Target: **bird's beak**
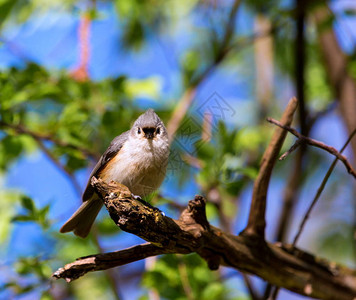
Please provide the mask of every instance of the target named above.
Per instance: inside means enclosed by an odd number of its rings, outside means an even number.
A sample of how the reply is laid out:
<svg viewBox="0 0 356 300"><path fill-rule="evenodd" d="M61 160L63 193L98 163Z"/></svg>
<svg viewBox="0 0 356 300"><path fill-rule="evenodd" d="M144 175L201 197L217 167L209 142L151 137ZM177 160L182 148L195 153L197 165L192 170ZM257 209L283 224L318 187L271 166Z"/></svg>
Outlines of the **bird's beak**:
<svg viewBox="0 0 356 300"><path fill-rule="evenodd" d="M144 135L146 136L145 137L148 139L153 139L154 135L153 133L148 133Z"/></svg>
<svg viewBox="0 0 356 300"><path fill-rule="evenodd" d="M153 139L155 132L155 128L143 128L145 138L149 139Z"/></svg>

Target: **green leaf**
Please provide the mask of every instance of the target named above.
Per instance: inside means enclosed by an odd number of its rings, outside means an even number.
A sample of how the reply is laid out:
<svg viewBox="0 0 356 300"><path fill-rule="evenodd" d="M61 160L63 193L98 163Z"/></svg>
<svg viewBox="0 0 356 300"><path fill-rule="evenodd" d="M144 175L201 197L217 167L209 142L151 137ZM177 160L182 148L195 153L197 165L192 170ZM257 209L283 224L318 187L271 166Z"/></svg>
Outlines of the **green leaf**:
<svg viewBox="0 0 356 300"><path fill-rule="evenodd" d="M20 200L21 200L21 203L24 208L30 212L35 212L35 206L33 201L30 197L23 195L25 196L22 196Z"/></svg>

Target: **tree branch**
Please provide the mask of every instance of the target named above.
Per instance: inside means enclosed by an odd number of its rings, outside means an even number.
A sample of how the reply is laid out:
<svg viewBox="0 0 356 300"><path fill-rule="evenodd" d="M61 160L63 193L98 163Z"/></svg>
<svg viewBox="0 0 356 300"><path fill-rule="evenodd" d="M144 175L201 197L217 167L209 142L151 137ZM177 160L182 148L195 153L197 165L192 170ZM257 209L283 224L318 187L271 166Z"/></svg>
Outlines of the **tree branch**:
<svg viewBox="0 0 356 300"><path fill-rule="evenodd" d="M253 285L248 275L244 273L242 273L243 278L246 286L249 292L249 294L252 300L260 300L264 299L262 297L258 295L257 291Z"/></svg>
<svg viewBox="0 0 356 300"><path fill-rule="evenodd" d="M264 238L264 232L266 224L265 220L266 198L270 178L274 165L284 140L286 136L286 132L280 129L275 131L270 143L263 156L259 173L255 181L254 186L252 200L249 217L248 224L243 233L247 235L252 235ZM283 124L290 125L293 119L294 113L297 107L297 98L292 98L289 102L281 120Z"/></svg>
<svg viewBox="0 0 356 300"><path fill-rule="evenodd" d="M281 214L278 223L276 234L276 241L285 242L286 234L291 223L293 212L295 207L297 203L299 191L301 187L302 183L302 178L306 179L303 173L303 163L305 158L306 152L306 148L304 149L300 148L300 151L296 155L294 164L283 193L283 206ZM312 112L309 116L306 126L307 133L309 133L317 120L325 115L335 108L336 102L333 102L323 110L316 112ZM295 143L289 150L280 157L280 160L283 159L293 151L294 145L297 147L299 146L298 138Z"/></svg>
<svg viewBox="0 0 356 300"><path fill-rule="evenodd" d="M42 140L34 137L34 139L36 142L38 146L52 163L56 166L58 170L62 171L62 172L72 184L76 192L80 197L81 193L81 187L73 174L66 166L61 164L60 162L51 152L44 144Z"/></svg>
<svg viewBox="0 0 356 300"><path fill-rule="evenodd" d="M347 158L338 151L333 147L327 145L322 142L316 140L302 135L293 128L282 124L278 121L274 119L270 118L267 118L267 121L275 125L288 131L298 138L300 140L300 144L305 143L318 148L325 150L336 157L338 159L344 164L349 174L351 174L355 179L356 177L356 173L347 159Z"/></svg>
<svg viewBox="0 0 356 300"><path fill-rule="evenodd" d="M173 112L171 117L167 124L167 130L171 141L173 141L175 134L178 129L180 124L188 110L195 96L198 87L211 73L224 59L232 50L240 47L244 47L253 44L256 40L261 39L270 35L274 33L278 28L274 27L269 30L262 32L258 32L250 36L246 36L234 42L232 42L224 47L220 47L217 57L219 58L213 62L194 80L190 84L190 85L181 97Z"/></svg>
<svg viewBox="0 0 356 300"><path fill-rule="evenodd" d="M164 216L158 209L146 206L141 202L132 197L131 192L123 185L112 182L108 184L93 177L92 184L96 191L103 201L112 219L123 230L136 235L151 243L116 252L96 255L79 259L75 262L67 265L53 274L54 278L63 278L70 282L89 271L103 270L150 256L165 253L178 253L185 254L195 252L206 260L210 269L216 269L221 265L231 267L241 271L254 274L274 284L307 296L323 299L353 299L356 295L356 272L351 270L317 258L312 255L290 246L280 246L267 243L247 235L234 236L210 225L206 219L205 208L205 199L199 195L189 202L188 206L177 220Z"/></svg>
<svg viewBox="0 0 356 300"><path fill-rule="evenodd" d="M62 268L58 269L52 276L57 279L62 278L69 282L79 278L89 272L104 270L123 265L144 259L148 257L153 256L169 253L169 251L165 251L165 249L161 248L149 243L145 243L119 251L93 255L88 256L79 258L75 261L71 263L67 264Z"/></svg>
<svg viewBox="0 0 356 300"><path fill-rule="evenodd" d="M16 133L20 134L24 134L29 136L38 141L38 140L49 141L53 143L58 146L68 148L74 149L80 151L85 157L95 159L97 159L101 156L96 153L94 153L87 149L79 146L77 146L55 138L53 135L49 134L45 134L37 132L35 132L27 128L20 124L11 124L6 122L2 120L0 120L0 126L14 130Z"/></svg>

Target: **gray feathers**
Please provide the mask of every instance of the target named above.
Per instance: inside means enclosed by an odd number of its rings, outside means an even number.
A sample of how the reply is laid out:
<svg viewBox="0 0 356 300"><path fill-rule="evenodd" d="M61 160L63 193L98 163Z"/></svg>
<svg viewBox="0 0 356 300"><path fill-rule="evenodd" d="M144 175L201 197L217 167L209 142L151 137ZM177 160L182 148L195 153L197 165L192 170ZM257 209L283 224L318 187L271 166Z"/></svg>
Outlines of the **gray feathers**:
<svg viewBox="0 0 356 300"><path fill-rule="evenodd" d="M158 116L154 111L153 109L148 109L144 114L140 115L133 125L133 128L138 127L142 127L142 128L146 127L150 128L151 127L153 128L158 127L158 126L163 124L161 120Z"/></svg>
<svg viewBox="0 0 356 300"><path fill-rule="evenodd" d="M92 199L88 201L83 202L83 203L65 224L61 227L60 232L63 233L74 231L74 234L83 238L84 238L89 234L91 227L97 216L103 204L101 200L94 194L95 199Z"/></svg>
<svg viewBox="0 0 356 300"><path fill-rule="evenodd" d="M96 176L102 169L119 151L122 147L125 142L128 138L129 134L130 131L126 131L120 135L115 137L107 149L96 164L89 177L86 188L83 194L82 199L84 201L86 201L91 198L94 192L94 190L90 183L92 176Z"/></svg>

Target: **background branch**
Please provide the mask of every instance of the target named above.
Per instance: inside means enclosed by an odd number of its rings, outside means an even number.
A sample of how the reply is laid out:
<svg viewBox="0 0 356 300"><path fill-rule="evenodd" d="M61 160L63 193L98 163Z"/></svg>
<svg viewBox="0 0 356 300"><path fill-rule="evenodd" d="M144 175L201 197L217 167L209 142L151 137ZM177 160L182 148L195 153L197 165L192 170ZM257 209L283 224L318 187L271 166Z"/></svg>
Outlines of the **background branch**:
<svg viewBox="0 0 356 300"><path fill-rule="evenodd" d="M338 160L338 156L333 162L327 172L319 188L318 189L316 194L305 215L300 225L297 233L293 241L293 246L295 246L303 230L307 220L308 219L313 208L317 202L321 195L322 191L323 191L328 180ZM349 144L356 133L356 128L351 134L350 136L342 148L341 147L340 154L341 154L347 146Z"/></svg>
<svg viewBox="0 0 356 300"><path fill-rule="evenodd" d="M173 112L171 117L167 124L167 129L170 140L172 142L181 122L186 114L195 96L198 85L208 77L208 76L224 58L225 58L229 51L228 47L233 36L234 32L236 15L241 2L240 0L235 0L231 9L229 16L228 21L224 30L224 35L221 43L217 51L215 58L211 64L189 84L189 86L179 101Z"/></svg>
<svg viewBox="0 0 356 300"><path fill-rule="evenodd" d="M332 26L325 28L325 24L332 18L332 12L329 8L326 1L321 1L321 5L319 5L312 16L318 30L318 37L320 46L320 50L325 63L326 73L333 88L339 104L340 111L350 134L356 127L356 82L350 73L350 69L348 67L348 58L343 51L340 46L333 28ZM356 139L351 143L354 155L356 158Z"/></svg>
<svg viewBox="0 0 356 300"><path fill-rule="evenodd" d="M76 192L77 195L80 196L82 192L82 189L72 172L65 166L60 163L60 162L51 152L44 144L42 140L39 138L33 137L35 140L38 146L53 164L66 176L74 188Z"/></svg>
<svg viewBox="0 0 356 300"><path fill-rule="evenodd" d="M49 141L53 143L58 146L65 148L69 148L77 150L81 152L85 157L90 158L94 160L96 159L96 160L100 158L100 154L92 152L86 148L71 144L56 138L53 135L49 134L45 134L33 131L20 124L11 124L2 120L0 120L0 127L8 128L13 130L17 133L20 134L24 134L29 136L38 141L38 140Z"/></svg>

